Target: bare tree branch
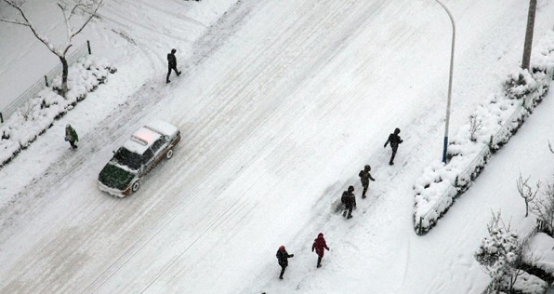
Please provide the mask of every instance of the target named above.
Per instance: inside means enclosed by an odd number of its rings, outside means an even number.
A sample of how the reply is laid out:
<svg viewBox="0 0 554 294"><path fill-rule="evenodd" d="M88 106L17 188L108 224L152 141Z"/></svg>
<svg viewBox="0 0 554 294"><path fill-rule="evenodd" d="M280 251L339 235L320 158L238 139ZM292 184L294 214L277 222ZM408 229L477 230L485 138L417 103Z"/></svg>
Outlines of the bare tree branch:
<svg viewBox="0 0 554 294"><path fill-rule="evenodd" d="M3 22L15 24L25 26L29 26L29 24L21 22L16 20L6 19L0 19L0 22Z"/></svg>
<svg viewBox="0 0 554 294"><path fill-rule="evenodd" d="M36 38L45 45L46 45L49 50L57 56L62 64L62 83L60 93L64 98L68 90L67 84L68 70L68 63L66 59L66 55L69 49L73 46L72 39L81 32L97 13L104 0L80 0L73 6L71 10L68 10L69 2L58 0L57 5L62 12L66 28L66 44L62 47L57 47L46 38L39 34L39 33L25 14L22 8L23 3L25 3L25 0L0 0L10 6L18 12L22 19L23 20L4 19L0 19L1 21L28 27ZM88 14L85 18L83 23L74 31L70 21L71 17L81 10L84 14Z"/></svg>
<svg viewBox="0 0 554 294"><path fill-rule="evenodd" d="M38 32L27 17L26 16L21 7L21 6L24 2L17 3L14 1L6 0L2 0L6 3L17 11L18 11L20 15L23 19L24 21L21 25L29 27L35 37L41 42L48 47L49 50L53 53L58 56L61 56L61 53L55 47L52 43L48 41L49 40L38 33ZM15 24L20 24L16 22Z"/></svg>
<svg viewBox="0 0 554 294"><path fill-rule="evenodd" d="M540 189L541 183L540 179L539 181L538 179L535 192L528 184L528 182L530 178L530 176L525 179L524 181L520 173L519 179L517 181L517 189L521 197L524 199L526 207L526 212L525 217L529 216L528 215L529 207L529 203L534 200L536 196Z"/></svg>
<svg viewBox="0 0 554 294"><path fill-rule="evenodd" d="M71 38L72 38L81 32L95 15L96 15L98 10L102 5L104 0L99 0L97 3L95 0L96 4L94 7L94 9L92 12L88 12L89 14L88 18L86 20L79 29L74 32L71 36Z"/></svg>
<svg viewBox="0 0 554 294"><path fill-rule="evenodd" d="M546 185L546 189L543 193L545 197L542 199L536 199L533 204L530 208L531 212L536 215L539 220L545 225L549 235L553 234L554 222L554 185Z"/></svg>

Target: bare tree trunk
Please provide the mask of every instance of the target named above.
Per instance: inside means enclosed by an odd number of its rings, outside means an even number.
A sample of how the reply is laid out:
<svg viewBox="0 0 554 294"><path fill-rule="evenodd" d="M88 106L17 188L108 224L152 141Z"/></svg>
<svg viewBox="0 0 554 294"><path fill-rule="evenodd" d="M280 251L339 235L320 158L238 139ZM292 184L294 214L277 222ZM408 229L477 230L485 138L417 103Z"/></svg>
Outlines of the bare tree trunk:
<svg viewBox="0 0 554 294"><path fill-rule="evenodd" d="M59 58L62 64L62 78L61 91L60 95L65 98L68 91L67 81L68 77L68 63L65 57L66 56L59 56Z"/></svg>
<svg viewBox="0 0 554 294"><path fill-rule="evenodd" d="M527 25L525 40L524 47L523 58L521 67L524 69L529 69L530 64L530 60L532 48L533 35L534 31L535 16L536 12L537 0L530 0Z"/></svg>

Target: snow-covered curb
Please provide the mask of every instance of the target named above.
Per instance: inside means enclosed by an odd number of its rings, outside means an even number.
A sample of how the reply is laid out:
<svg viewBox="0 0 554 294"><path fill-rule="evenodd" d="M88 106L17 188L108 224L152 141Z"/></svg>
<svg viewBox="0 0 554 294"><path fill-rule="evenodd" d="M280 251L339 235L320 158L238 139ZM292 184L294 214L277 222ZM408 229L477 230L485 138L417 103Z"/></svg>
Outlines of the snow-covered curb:
<svg viewBox="0 0 554 294"><path fill-rule="evenodd" d="M94 91L98 85L106 82L109 73L115 73L115 68L112 67L108 61L102 58L97 58L89 55L80 59L69 68L68 83L68 92L65 99L54 90L61 88L61 77L57 77L53 80L52 88L46 88L41 91L33 98L28 101L8 118L4 123L0 125L0 168L11 161L21 150L25 149L40 135L53 125L53 122L61 117L74 107L79 102L85 99L88 93Z"/></svg>
<svg viewBox="0 0 554 294"><path fill-rule="evenodd" d="M414 185L415 197L414 213L413 217L415 230L418 235L422 235L429 231L436 223L439 218L451 207L455 199L468 189L487 163L491 155L503 146L519 128L544 97L553 78L554 70L554 30L549 33L535 49L533 60L533 74L520 68L511 73L505 83L505 92L490 95L487 100L478 106L473 115L476 119L459 129L457 133L451 140L448 147L449 161L445 164L439 161L433 163L423 171L423 175L417 179Z"/></svg>

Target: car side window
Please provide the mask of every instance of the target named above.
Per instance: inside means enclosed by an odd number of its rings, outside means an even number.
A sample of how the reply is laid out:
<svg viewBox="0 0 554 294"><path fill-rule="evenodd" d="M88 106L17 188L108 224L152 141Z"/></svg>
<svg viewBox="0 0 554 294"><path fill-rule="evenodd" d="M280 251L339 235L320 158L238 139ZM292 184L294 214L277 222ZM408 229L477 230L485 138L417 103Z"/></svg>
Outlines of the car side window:
<svg viewBox="0 0 554 294"><path fill-rule="evenodd" d="M154 154L150 148L146 150L142 156L142 158L141 160L143 165L148 163L152 158Z"/></svg>
<svg viewBox="0 0 554 294"><path fill-rule="evenodd" d="M154 142L150 149L152 149L152 151L154 154L158 152L159 149L164 145L166 141L166 138L167 137L163 136Z"/></svg>

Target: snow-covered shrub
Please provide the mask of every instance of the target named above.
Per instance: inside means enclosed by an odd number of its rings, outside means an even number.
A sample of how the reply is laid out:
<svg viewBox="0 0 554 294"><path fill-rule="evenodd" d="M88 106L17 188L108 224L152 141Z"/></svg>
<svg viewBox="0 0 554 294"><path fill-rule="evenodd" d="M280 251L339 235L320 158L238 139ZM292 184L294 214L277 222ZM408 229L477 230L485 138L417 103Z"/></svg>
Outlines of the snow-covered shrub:
<svg viewBox="0 0 554 294"><path fill-rule="evenodd" d="M523 250L523 246L516 233L512 232L509 226L505 225L501 218L501 213L494 214L489 224L487 225L489 236L484 238L478 250L474 255L475 258L483 268L486 273L491 277L493 288L497 290L503 290L511 293L518 278L524 272L519 269L522 262Z"/></svg>
<svg viewBox="0 0 554 294"><path fill-rule="evenodd" d="M482 125L482 120L477 113L476 111L475 113L469 116L469 127L470 139L472 142L476 142L477 141L476 137L476 133L481 129Z"/></svg>
<svg viewBox="0 0 554 294"><path fill-rule="evenodd" d="M509 141L533 110L542 100L548 89L554 73L554 31L551 31L536 49L533 58L533 67L532 72L519 68L508 75L503 92L490 95L486 100L477 106L473 114L475 118L459 129L457 133L450 139L447 155L447 163L437 162L432 162L430 168L424 168L422 176L414 183L415 200L413 222L417 234L424 234L434 226L439 218L446 213L457 197L464 193L484 168L493 154Z"/></svg>
<svg viewBox="0 0 554 294"><path fill-rule="evenodd" d="M504 88L507 98L512 99L521 99L533 92L536 86L535 81L529 72L520 68L518 71L513 73L509 75L509 79L504 83Z"/></svg>
<svg viewBox="0 0 554 294"><path fill-rule="evenodd" d="M61 77L54 78L51 88L46 88L40 91L36 96L28 101L5 121L0 129L0 168L18 154L20 150L26 148L41 134L53 125L54 121L64 115L80 101L84 99L88 93L95 90L98 85L105 82L109 73L115 72L115 69L104 59L99 59L92 56L86 56L78 61L69 68L68 86L69 90L65 99L58 94L58 90L61 86Z"/></svg>

